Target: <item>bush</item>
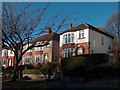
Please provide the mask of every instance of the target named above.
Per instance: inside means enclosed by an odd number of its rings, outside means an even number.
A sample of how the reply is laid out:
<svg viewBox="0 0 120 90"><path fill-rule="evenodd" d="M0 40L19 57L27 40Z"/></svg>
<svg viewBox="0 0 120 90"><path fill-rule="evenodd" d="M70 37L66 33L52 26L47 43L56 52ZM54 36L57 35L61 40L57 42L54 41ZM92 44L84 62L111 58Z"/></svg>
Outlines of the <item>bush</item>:
<svg viewBox="0 0 120 90"><path fill-rule="evenodd" d="M73 76L78 77L84 76L86 68L87 68L87 66L85 62L85 58L83 57L71 57L67 58L63 58L61 61L61 69L63 73L64 76L70 76L75 77Z"/></svg>
<svg viewBox="0 0 120 90"><path fill-rule="evenodd" d="M30 64L26 64L25 67L25 69L33 69L34 67L34 66Z"/></svg>
<svg viewBox="0 0 120 90"><path fill-rule="evenodd" d="M24 72L24 74L41 74L41 72L37 69L25 69Z"/></svg>
<svg viewBox="0 0 120 90"><path fill-rule="evenodd" d="M88 71L87 69L86 78L89 79L102 79L100 78L104 79L109 78L113 78L117 77L117 72L115 68L111 66L105 65L106 64L102 65L99 65L91 67L89 67Z"/></svg>
<svg viewBox="0 0 120 90"><path fill-rule="evenodd" d="M50 62L46 63L42 63L41 65L39 62L35 69L39 70L44 76L47 80L51 79L51 74L52 76L58 67L59 69L59 63L53 62Z"/></svg>

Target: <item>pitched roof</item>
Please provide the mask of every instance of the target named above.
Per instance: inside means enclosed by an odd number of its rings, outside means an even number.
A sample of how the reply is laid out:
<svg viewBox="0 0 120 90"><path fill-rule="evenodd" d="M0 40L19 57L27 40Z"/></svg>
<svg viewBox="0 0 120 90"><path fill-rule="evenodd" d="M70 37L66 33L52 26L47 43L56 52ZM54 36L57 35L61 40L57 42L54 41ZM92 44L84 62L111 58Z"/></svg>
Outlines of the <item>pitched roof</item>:
<svg viewBox="0 0 120 90"><path fill-rule="evenodd" d="M58 34L57 34L54 32L53 32L49 34L45 34L30 41L30 43L35 43L33 42L41 41L54 40L58 40Z"/></svg>
<svg viewBox="0 0 120 90"><path fill-rule="evenodd" d="M61 33L60 34L60 35L66 32L73 32L79 30L81 30L89 28L89 29L100 33L112 38L115 38L113 36L105 32L104 32L98 28L95 27L87 23L82 23L84 24L81 24L72 28L68 29L65 31Z"/></svg>

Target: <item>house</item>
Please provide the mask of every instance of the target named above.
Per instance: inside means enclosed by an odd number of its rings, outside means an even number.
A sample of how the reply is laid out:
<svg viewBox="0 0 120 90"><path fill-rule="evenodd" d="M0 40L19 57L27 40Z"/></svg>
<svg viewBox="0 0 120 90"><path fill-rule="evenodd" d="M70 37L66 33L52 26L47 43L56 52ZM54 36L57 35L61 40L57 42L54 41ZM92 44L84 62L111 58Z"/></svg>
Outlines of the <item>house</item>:
<svg viewBox="0 0 120 90"><path fill-rule="evenodd" d="M14 66L14 54L12 50L8 47L2 47L2 62L1 62L3 67L5 67L5 68L9 66Z"/></svg>
<svg viewBox="0 0 120 90"><path fill-rule="evenodd" d="M97 53L107 53L108 51L108 50L112 49L113 45L112 47L113 36L110 35L104 31L97 28L89 24L85 23L79 25L78 26L72 27L72 24L70 24L69 28L60 34L60 39L59 43L60 49L60 55L61 59L63 57L68 57L82 54Z"/></svg>
<svg viewBox="0 0 120 90"><path fill-rule="evenodd" d="M32 64L43 63L50 62L54 62L58 60L59 58L59 35L54 32L52 32L51 28L47 28L46 31L46 33L45 34L30 41L28 45L28 43L25 44L23 48L25 49L29 46L33 44L32 43L36 42L36 47L33 48L27 51L24 55L20 63L19 64L19 65ZM3 48L2 52L3 54L2 53L2 58L3 64L1 64L5 67L9 66L13 66L14 64L14 54L10 54L13 52L11 50L7 48ZM38 46L40 45L48 41L48 44L47 45L40 47L42 46ZM13 58L11 60L10 58L11 62L10 64L9 58L9 57Z"/></svg>

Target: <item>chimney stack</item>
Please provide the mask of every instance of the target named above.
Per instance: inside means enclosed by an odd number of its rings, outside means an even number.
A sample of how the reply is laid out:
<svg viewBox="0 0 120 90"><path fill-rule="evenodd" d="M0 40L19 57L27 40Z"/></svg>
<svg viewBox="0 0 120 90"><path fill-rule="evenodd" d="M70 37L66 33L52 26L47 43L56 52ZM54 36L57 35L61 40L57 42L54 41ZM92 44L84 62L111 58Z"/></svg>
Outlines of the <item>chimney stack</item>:
<svg viewBox="0 0 120 90"><path fill-rule="evenodd" d="M69 29L72 28L72 22L69 27Z"/></svg>
<svg viewBox="0 0 120 90"><path fill-rule="evenodd" d="M50 34L52 32L50 27L46 29L46 34Z"/></svg>

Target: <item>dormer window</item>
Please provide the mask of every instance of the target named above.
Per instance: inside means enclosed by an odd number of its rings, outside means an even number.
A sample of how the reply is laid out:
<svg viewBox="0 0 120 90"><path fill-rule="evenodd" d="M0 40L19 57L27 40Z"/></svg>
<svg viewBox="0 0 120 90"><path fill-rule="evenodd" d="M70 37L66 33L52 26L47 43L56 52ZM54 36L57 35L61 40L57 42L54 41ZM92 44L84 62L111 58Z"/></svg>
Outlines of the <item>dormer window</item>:
<svg viewBox="0 0 120 90"><path fill-rule="evenodd" d="M79 33L79 38L84 38L84 30L80 30Z"/></svg>

